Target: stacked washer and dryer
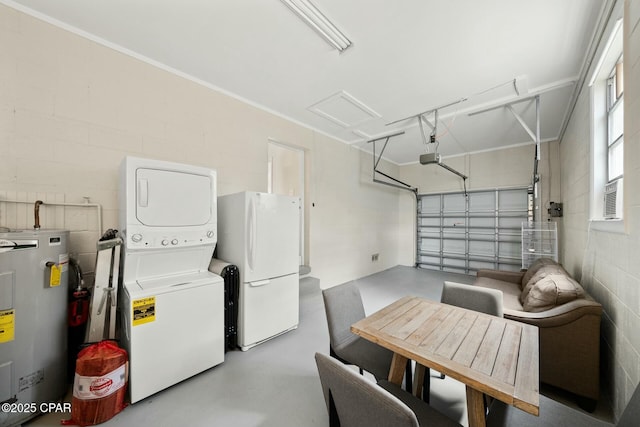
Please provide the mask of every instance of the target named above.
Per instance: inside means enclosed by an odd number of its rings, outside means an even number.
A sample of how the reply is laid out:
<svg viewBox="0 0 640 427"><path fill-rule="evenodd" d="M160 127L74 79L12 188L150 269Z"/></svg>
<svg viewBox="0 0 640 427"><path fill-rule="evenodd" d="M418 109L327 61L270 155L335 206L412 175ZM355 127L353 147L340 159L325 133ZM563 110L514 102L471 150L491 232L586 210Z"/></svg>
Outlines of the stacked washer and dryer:
<svg viewBox="0 0 640 427"><path fill-rule="evenodd" d="M223 362L225 344L224 321L224 285L221 277L208 271L217 240L217 215L216 172L210 169L169 162L131 157L125 157L120 172L120 229L123 240L123 277L121 337L130 355L130 396L133 403Z"/></svg>
<svg viewBox="0 0 640 427"><path fill-rule="evenodd" d="M121 315L120 337L129 354L129 379L130 401L134 403L223 362L225 352L224 279L208 270L218 240L217 177L213 169L127 156L120 166L119 226L123 244L121 267L122 287L119 299ZM0 233L0 402L35 402L56 401L66 392L67 245L68 231L41 231ZM298 323L297 218L299 208L298 199L255 193L242 193L221 198L221 213L225 223L223 254L242 266L242 287L240 291L239 346L244 350L296 327ZM0 425L24 421L4 414Z"/></svg>

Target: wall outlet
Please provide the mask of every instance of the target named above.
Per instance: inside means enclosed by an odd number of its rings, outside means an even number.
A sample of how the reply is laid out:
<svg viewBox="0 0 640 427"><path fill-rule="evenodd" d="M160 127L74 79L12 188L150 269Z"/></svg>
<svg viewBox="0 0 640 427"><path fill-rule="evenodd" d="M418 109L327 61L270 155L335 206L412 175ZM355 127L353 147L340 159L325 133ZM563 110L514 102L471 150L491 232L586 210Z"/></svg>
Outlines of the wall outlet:
<svg viewBox="0 0 640 427"><path fill-rule="evenodd" d="M371 261L373 262L378 261L379 255L380 254L376 253L371 255Z"/></svg>

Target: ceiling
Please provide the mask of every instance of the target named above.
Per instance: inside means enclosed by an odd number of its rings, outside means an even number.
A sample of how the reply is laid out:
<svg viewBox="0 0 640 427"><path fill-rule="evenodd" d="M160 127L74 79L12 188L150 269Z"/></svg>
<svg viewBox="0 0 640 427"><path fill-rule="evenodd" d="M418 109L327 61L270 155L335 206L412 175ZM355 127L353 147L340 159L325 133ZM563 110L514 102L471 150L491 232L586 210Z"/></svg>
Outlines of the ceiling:
<svg viewBox="0 0 640 427"><path fill-rule="evenodd" d="M443 157L533 142L531 137L508 109L503 107L472 115L468 114L515 101L514 110L535 134L536 126L535 101L525 99L540 94L540 140L557 140L567 117L571 99L603 6L602 0L438 0L312 0L315 5L348 36L354 44L340 54L279 0L16 0L0 0L15 7L32 9L37 16L46 15L97 40L156 62L344 142L370 151L368 140L403 131L401 136L390 138L384 157L398 164L413 164L428 147L424 144L416 116L392 125L388 123L438 108L437 139ZM439 107L464 98L468 100L448 107ZM433 113L424 116L433 124ZM432 131L425 123L426 135Z"/></svg>

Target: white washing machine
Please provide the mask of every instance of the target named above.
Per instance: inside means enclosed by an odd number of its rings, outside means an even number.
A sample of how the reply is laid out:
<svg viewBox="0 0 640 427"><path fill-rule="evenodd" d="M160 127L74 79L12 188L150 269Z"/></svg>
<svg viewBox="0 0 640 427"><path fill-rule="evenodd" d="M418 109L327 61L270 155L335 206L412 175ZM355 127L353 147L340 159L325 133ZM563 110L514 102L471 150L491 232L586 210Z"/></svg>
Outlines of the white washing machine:
<svg viewBox="0 0 640 427"><path fill-rule="evenodd" d="M223 279L218 276L201 273L149 280L126 286L123 293L123 304L129 308L123 312L126 325L124 329L126 345L130 353L130 394L132 404L167 387L208 369L222 362L224 357L224 334L214 331L223 325Z"/></svg>
<svg viewBox="0 0 640 427"><path fill-rule="evenodd" d="M120 228L123 239L123 289L121 294L122 338L129 355L131 404L179 382L224 362L224 283L221 277L207 271L217 240L216 172L210 169L155 160L126 157L121 166L120 213Z"/></svg>

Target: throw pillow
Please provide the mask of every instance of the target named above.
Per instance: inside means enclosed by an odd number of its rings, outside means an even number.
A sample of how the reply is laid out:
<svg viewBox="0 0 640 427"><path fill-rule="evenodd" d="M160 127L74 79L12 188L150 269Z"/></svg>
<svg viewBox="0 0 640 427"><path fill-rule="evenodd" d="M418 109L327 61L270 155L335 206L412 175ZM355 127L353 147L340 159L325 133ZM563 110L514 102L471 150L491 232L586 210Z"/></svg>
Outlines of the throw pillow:
<svg viewBox="0 0 640 427"><path fill-rule="evenodd" d="M523 304L532 287L540 280L552 274L559 275L563 275L570 276L563 267L558 264L554 264L552 265L542 265L541 267L537 268L535 273L529 280L523 288L519 298L522 305Z"/></svg>
<svg viewBox="0 0 640 427"><path fill-rule="evenodd" d="M531 288L523 305L525 311L534 312L541 312L576 299L584 297L585 293L584 289L573 279L565 275L551 274L540 280Z"/></svg>
<svg viewBox="0 0 640 427"><path fill-rule="evenodd" d="M557 262L550 258L539 258L531 264L525 273L522 279L521 284L521 289L523 289L537 271L541 268L546 265L558 265Z"/></svg>

